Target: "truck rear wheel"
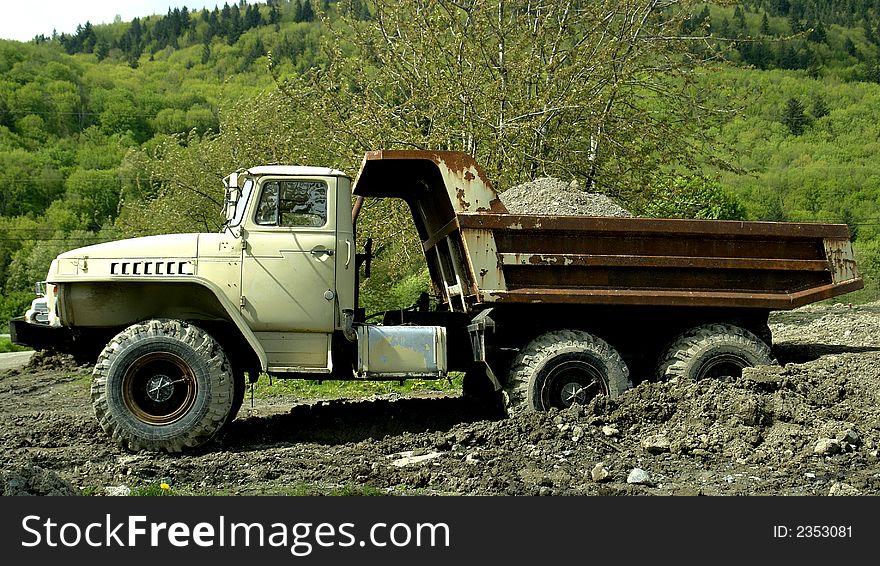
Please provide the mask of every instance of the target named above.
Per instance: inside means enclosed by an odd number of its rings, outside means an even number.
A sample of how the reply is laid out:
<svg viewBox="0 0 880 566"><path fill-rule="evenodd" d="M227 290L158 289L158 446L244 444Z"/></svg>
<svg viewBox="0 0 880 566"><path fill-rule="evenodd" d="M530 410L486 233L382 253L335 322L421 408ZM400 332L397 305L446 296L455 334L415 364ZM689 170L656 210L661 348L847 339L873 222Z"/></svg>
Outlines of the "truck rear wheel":
<svg viewBox="0 0 880 566"><path fill-rule="evenodd" d="M599 395L615 398L632 387L627 366L616 350L603 340L586 332L577 330L557 330L540 335L523 348L512 364L505 390L507 396L508 412L513 414L523 411L543 411L553 408L563 409L575 404L586 404Z"/></svg>
<svg viewBox="0 0 880 566"><path fill-rule="evenodd" d="M184 322L175 320L151 320L131 326L117 335L103 350L94 369L91 391L92 404L99 422L105 432L123 447L132 450L160 450L176 452L204 444L216 434L227 420L234 402L234 376L224 352L213 338L201 329Z"/></svg>
<svg viewBox="0 0 880 566"><path fill-rule="evenodd" d="M734 325L718 323L701 325L688 330L675 339L660 358L657 373L660 379L675 378L687 381L728 376L737 377L741 376L743 368L761 365L772 365L777 363L767 343L752 332Z"/></svg>

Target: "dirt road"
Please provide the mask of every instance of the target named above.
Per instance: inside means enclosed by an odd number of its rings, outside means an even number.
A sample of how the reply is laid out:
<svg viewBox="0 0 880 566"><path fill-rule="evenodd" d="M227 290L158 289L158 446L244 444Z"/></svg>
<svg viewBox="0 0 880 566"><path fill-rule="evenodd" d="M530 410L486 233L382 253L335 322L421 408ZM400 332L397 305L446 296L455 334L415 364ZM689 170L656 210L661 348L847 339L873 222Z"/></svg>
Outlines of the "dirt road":
<svg viewBox="0 0 880 566"><path fill-rule="evenodd" d="M585 407L506 418L455 395L421 398L384 397L364 400L319 402L292 398L258 399L253 408L248 402L226 434L201 450L183 455L126 452L111 444L95 421L89 401L90 369L55 365L37 355L30 365L0 374L0 448L7 492L12 478L19 489L39 491L38 482L22 478L38 468L78 492L97 495L155 488L165 482L177 494L383 493L561 495L859 495L880 495L880 303L860 306L815 306L773 315L771 325L780 366L749 369L742 378L688 383L643 383L613 402L600 399Z"/></svg>
<svg viewBox="0 0 880 566"><path fill-rule="evenodd" d="M18 369L23 367L28 364L33 354L32 350L23 352L16 352L0 353L0 372L4 372L13 369Z"/></svg>

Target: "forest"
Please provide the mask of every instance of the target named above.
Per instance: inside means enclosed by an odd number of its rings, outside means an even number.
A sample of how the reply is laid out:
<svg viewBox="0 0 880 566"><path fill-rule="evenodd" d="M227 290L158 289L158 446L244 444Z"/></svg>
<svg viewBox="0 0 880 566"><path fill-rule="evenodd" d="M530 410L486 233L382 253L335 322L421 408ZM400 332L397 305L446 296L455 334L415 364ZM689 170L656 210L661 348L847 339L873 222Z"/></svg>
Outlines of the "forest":
<svg viewBox="0 0 880 566"><path fill-rule="evenodd" d="M607 194L638 215L650 216L848 223L867 288L845 299L864 302L880 296L880 0L749 0L744 2L523 0L271 0L264 3L233 2L207 10L169 9L167 13L97 26L84 21L73 34L40 35L28 42L0 41L0 180L0 320L21 315L33 296L33 283L45 277L51 259L61 251L97 242L167 232L215 231L221 224L222 176L241 167L271 163L332 166L354 175L365 150L401 148L454 149L474 154L499 191L542 175L577 181L584 189ZM429 283L404 209L385 203L368 206L359 230L377 240L377 264L362 296L368 310L407 305Z"/></svg>

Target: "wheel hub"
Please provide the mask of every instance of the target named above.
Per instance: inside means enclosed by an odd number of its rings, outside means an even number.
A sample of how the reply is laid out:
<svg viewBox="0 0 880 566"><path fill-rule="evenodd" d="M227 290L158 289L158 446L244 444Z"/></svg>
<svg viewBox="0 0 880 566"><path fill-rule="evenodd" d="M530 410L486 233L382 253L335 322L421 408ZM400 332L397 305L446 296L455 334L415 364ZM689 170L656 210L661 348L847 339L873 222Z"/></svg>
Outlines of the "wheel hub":
<svg viewBox="0 0 880 566"><path fill-rule="evenodd" d="M146 395L153 401L159 403L167 401L174 394L174 380L167 375L159 374L149 379L146 386Z"/></svg>
<svg viewBox="0 0 880 566"><path fill-rule="evenodd" d="M607 395L608 388L603 376L602 368L591 357L582 355L572 355L560 360L551 367L544 377L540 392L542 407L547 408L554 407L564 409L576 404L585 405L598 395Z"/></svg>
<svg viewBox="0 0 880 566"><path fill-rule="evenodd" d="M147 353L134 361L127 369L122 381L122 400L126 407L135 418L148 425L159 426L170 424L185 416L195 404L198 389L196 377L189 365L180 357L170 352L157 351Z"/></svg>
<svg viewBox="0 0 880 566"><path fill-rule="evenodd" d="M563 385L561 392L561 399L563 404L568 407L576 403L582 405L586 404L588 397L588 389L581 384L576 382L571 382Z"/></svg>

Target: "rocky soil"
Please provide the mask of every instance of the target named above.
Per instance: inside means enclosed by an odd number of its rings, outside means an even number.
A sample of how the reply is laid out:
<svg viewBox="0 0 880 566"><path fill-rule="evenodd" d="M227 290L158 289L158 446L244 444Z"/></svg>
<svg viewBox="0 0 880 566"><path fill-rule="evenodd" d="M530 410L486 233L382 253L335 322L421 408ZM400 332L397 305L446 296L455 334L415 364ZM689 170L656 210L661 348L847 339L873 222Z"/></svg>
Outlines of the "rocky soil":
<svg viewBox="0 0 880 566"><path fill-rule="evenodd" d="M586 407L506 418L455 394L326 401L278 397L249 401L226 433L207 447L182 455L125 452L112 444L95 421L89 401L90 368L76 368L50 356L36 355L29 366L0 374L0 486L5 494L122 494L158 488L164 482L176 494L382 493L394 494L569 495L880 495L880 303L856 306L813 306L773 315L771 323L779 366L750 369L740 378L687 383L642 383L615 401L600 398Z"/></svg>

